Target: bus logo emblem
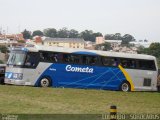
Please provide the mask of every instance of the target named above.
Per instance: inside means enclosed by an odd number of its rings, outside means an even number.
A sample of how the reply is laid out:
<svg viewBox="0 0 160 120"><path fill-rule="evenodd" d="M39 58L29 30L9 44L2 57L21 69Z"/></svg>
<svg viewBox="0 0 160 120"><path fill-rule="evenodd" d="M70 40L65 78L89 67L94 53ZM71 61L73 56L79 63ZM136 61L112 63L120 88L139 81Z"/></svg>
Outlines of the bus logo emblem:
<svg viewBox="0 0 160 120"><path fill-rule="evenodd" d="M76 72L89 73L93 73L94 69L93 68L85 67L74 67L70 65L67 65L66 67L66 71L71 72Z"/></svg>

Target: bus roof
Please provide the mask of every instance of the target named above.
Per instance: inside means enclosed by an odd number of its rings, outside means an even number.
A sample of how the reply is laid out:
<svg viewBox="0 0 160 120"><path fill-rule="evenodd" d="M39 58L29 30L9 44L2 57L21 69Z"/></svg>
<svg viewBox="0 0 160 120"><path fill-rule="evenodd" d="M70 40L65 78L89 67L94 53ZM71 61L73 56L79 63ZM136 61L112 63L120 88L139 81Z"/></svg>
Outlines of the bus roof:
<svg viewBox="0 0 160 120"><path fill-rule="evenodd" d="M36 52L41 51L53 51L57 52L72 53L82 54L93 55L107 56L118 57L127 58L142 59L156 60L156 58L154 56L142 54L133 54L129 53L115 52L108 51L92 50L85 49L69 48L60 47L46 46L48 47L44 46L37 46L33 47L26 47L27 50L30 51Z"/></svg>

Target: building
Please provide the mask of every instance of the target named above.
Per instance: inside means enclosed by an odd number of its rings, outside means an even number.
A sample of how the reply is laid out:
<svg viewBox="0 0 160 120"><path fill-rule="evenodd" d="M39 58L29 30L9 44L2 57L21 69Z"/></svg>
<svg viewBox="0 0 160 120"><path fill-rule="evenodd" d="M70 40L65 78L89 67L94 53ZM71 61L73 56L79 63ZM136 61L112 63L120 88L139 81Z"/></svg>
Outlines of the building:
<svg viewBox="0 0 160 120"><path fill-rule="evenodd" d="M42 37L40 36L37 36L33 37L33 39L36 45L42 45L43 44Z"/></svg>
<svg viewBox="0 0 160 120"><path fill-rule="evenodd" d="M105 40L106 43L110 43L110 44L113 49L120 46L122 42L122 40Z"/></svg>
<svg viewBox="0 0 160 120"><path fill-rule="evenodd" d="M140 40L136 41L133 41L129 43L137 47L144 46L146 48L148 48L152 42L150 42L147 40Z"/></svg>
<svg viewBox="0 0 160 120"><path fill-rule="evenodd" d="M25 43L23 36L23 34L7 34L9 35L4 34L2 35L0 35L0 45L4 45L9 47L13 46L17 46L18 45L19 47L19 44L23 43L21 42ZM21 43L18 43L19 42Z"/></svg>
<svg viewBox="0 0 160 120"><path fill-rule="evenodd" d="M85 41L85 49L94 50L95 48L95 42L89 41Z"/></svg>
<svg viewBox="0 0 160 120"><path fill-rule="evenodd" d="M103 36L99 37L96 37L96 44L101 44L105 43L105 40Z"/></svg>
<svg viewBox="0 0 160 120"><path fill-rule="evenodd" d="M17 41L24 40L23 35L24 34L13 34L9 35L3 34L4 35L0 35L0 39L5 39L16 40Z"/></svg>
<svg viewBox="0 0 160 120"><path fill-rule="evenodd" d="M133 47L135 46L131 47L124 46L120 45L122 44L122 40L105 40L106 43L110 43L111 47L112 47L112 51L117 52L130 53L137 54L137 47Z"/></svg>
<svg viewBox="0 0 160 120"><path fill-rule="evenodd" d="M43 45L46 46L54 46L59 47L74 48L84 48L85 44L85 43L84 39L80 38L48 38L48 37L43 40Z"/></svg>
<svg viewBox="0 0 160 120"><path fill-rule="evenodd" d="M129 47L123 46L125 47L119 47L119 48L118 52L122 52L127 53L137 54L137 48L135 47Z"/></svg>
<svg viewBox="0 0 160 120"><path fill-rule="evenodd" d="M16 40L4 39L0 39L0 45L2 45L9 46L7 47L14 45L12 44L17 44L18 42Z"/></svg>
<svg viewBox="0 0 160 120"><path fill-rule="evenodd" d="M114 48L120 46L122 42L122 40L105 40L105 38L103 37L96 37L96 45L106 43L110 43L112 48Z"/></svg>

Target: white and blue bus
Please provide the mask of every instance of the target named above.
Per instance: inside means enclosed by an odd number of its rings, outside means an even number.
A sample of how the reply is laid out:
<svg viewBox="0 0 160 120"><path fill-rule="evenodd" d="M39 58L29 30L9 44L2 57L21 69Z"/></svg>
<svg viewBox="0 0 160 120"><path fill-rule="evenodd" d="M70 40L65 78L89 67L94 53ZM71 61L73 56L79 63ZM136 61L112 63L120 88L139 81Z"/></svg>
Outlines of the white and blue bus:
<svg viewBox="0 0 160 120"><path fill-rule="evenodd" d="M158 69L155 57L149 55L133 54L122 53L114 52L101 51L80 49L76 49L56 47L36 46L38 47L19 47L11 49L6 69L5 80L5 84L26 85L46 87L58 87L81 88L90 88L111 90L132 91L157 91L157 79Z"/></svg>

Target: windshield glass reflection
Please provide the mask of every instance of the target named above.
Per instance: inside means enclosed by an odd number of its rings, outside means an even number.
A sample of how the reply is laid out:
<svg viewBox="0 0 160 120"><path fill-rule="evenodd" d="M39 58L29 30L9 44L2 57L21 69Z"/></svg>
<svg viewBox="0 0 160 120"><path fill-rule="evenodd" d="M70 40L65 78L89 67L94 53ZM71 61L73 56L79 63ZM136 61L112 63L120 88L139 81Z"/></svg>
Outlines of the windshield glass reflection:
<svg viewBox="0 0 160 120"><path fill-rule="evenodd" d="M21 53L19 52L12 52L12 54L11 52L8 60L7 65L12 65L19 66L24 65L24 61L25 61L26 54L22 52Z"/></svg>

